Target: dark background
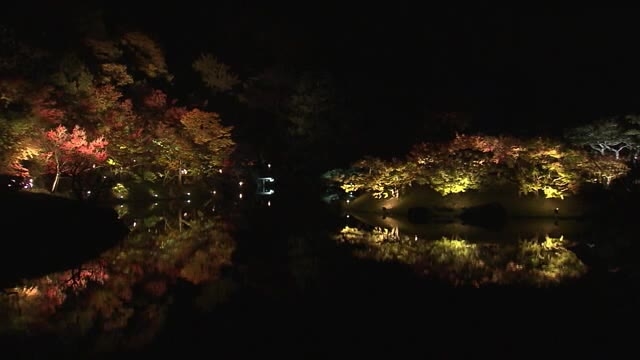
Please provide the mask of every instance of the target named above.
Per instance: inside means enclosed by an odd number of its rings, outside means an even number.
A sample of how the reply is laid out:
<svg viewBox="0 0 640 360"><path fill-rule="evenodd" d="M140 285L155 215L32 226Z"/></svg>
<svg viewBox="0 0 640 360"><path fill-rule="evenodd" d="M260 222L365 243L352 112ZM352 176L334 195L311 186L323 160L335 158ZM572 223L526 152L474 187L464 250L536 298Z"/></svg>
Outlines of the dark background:
<svg viewBox="0 0 640 360"><path fill-rule="evenodd" d="M290 62L310 67L328 68L345 78L354 89L353 96L380 100L369 104L401 124L420 121L421 112L427 110L471 111L486 126L516 130L522 128L552 130L560 124L591 121L600 116L636 111L640 98L637 84L640 75L636 64L638 28L635 24L640 11L633 8L508 8L470 7L450 8L385 4L334 5L322 2L294 6L263 3L257 6L241 2L212 3L209 9L168 4L161 7L130 10L122 6L113 11L113 16L138 25L143 23L167 41L168 54L189 54L204 45L233 64L245 68L271 62Z"/></svg>
<svg viewBox="0 0 640 360"><path fill-rule="evenodd" d="M566 127L595 120L603 116L636 113L640 102L639 73L637 63L638 9L621 7L441 7L398 2L377 5L369 4L322 2L293 3L230 1L203 2L177 1L147 3L102 1L86 2L58 1L22 1L16 4L3 5L3 18L35 34L45 34L50 39L64 43L65 32L96 28L96 20L101 13L109 30L138 29L156 38L165 48L170 71L176 75L176 86L186 90L194 85L189 64L203 51L212 52L242 77L250 76L271 65L283 64L302 69L329 71L338 79L349 103L360 110L376 131L388 131L391 123L398 142L414 143L424 131L427 114L448 111L471 113L475 131L529 135L559 135Z"/></svg>

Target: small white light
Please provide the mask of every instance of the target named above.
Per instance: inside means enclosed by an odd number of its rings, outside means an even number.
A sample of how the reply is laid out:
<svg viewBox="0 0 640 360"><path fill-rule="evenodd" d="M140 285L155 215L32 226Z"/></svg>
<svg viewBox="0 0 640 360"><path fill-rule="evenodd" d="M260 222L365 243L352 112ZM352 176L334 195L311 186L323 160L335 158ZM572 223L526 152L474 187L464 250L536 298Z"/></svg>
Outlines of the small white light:
<svg viewBox="0 0 640 360"><path fill-rule="evenodd" d="M133 223L133 227L136 227L137 226L137 222L134 221Z"/></svg>
<svg viewBox="0 0 640 360"><path fill-rule="evenodd" d="M418 236L416 235L415 234L414 241L417 241L418 240Z"/></svg>
<svg viewBox="0 0 640 360"><path fill-rule="evenodd" d="M241 192L239 195L240 200L241 199L243 198L243 194Z"/></svg>
<svg viewBox="0 0 640 360"><path fill-rule="evenodd" d="M267 165L269 169L271 168L271 164L270 163L268 164Z"/></svg>
<svg viewBox="0 0 640 360"><path fill-rule="evenodd" d="M267 205L270 207L271 205L271 201L268 201Z"/></svg>
<svg viewBox="0 0 640 360"><path fill-rule="evenodd" d="M219 169L219 173L222 173L222 169Z"/></svg>
<svg viewBox="0 0 640 360"><path fill-rule="evenodd" d="M242 186L243 185L243 181L240 181L239 184L239 186Z"/></svg>

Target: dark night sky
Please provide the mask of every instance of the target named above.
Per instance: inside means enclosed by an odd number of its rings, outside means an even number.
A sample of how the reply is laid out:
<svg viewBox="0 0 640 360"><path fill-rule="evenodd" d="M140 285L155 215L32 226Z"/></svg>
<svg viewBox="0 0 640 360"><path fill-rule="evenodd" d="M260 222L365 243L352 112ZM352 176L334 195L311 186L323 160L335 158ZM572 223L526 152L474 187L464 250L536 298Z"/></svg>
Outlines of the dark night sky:
<svg viewBox="0 0 640 360"><path fill-rule="evenodd" d="M265 2L222 1L206 6L201 3L181 1L162 3L144 3L133 7L105 1L109 20L147 31L164 43L171 66L187 66L202 49L215 53L240 73L248 74L269 63L286 61L302 68L328 69L336 73L351 92L353 103L373 108L382 117L393 117L397 124L410 124L423 120L425 111L460 110L472 112L475 120L489 128L522 131L531 128L544 131L566 125L593 120L601 115L636 112L640 106L639 72L637 62L637 41L640 30L636 24L640 11L630 8L542 9L477 7L468 8L404 7L389 5L334 5L330 2L301 3L296 7ZM48 9L26 5L29 11L6 11L15 19L28 19L28 24L64 22L76 12L63 1Z"/></svg>
<svg viewBox="0 0 640 360"><path fill-rule="evenodd" d="M209 11L201 11L189 27L182 29L169 19L193 19L193 8L167 8L150 21L160 20L160 30L177 46L183 42L209 44L214 52L234 63L275 57L313 67L330 68L337 72L355 89L364 90L381 110L409 122L420 120L420 112L427 110L469 110L478 120L496 122L510 129L519 129L535 121L537 129L554 126L559 123L584 122L609 113L637 112L640 105L639 72L636 62L639 30L635 24L640 11L626 8L545 9L475 8L426 8L414 7L394 8L390 5L376 7L312 4L295 8L265 4L255 7L236 1Z"/></svg>

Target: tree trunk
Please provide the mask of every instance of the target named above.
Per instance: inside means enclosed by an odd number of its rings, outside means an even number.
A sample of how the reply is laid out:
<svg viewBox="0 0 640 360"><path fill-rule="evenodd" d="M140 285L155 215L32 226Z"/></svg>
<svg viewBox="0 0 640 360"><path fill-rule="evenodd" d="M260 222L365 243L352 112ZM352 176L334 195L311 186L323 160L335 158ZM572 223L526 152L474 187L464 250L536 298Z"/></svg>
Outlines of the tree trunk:
<svg viewBox="0 0 640 360"><path fill-rule="evenodd" d="M56 191L59 182L60 176L60 172L58 171L56 171L56 173L53 184L52 183L51 191L52 193Z"/></svg>
<svg viewBox="0 0 640 360"><path fill-rule="evenodd" d="M60 176L60 163L58 157L58 156L55 152L54 154L54 158L56 165L56 174L51 189L51 193L54 193L56 190L59 182Z"/></svg>

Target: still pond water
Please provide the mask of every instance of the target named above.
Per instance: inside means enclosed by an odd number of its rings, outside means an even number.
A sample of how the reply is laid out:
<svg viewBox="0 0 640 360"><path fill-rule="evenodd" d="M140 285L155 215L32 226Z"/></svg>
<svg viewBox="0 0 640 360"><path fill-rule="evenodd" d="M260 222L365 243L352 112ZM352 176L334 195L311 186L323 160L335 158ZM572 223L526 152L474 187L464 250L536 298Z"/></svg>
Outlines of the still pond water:
<svg viewBox="0 0 640 360"><path fill-rule="evenodd" d="M7 351L42 359L57 355L88 357L126 353L157 356L176 348L185 353L204 351L226 355L275 354L308 357L332 357L337 348L360 355L386 350L409 354L419 348L425 354L448 356L475 352L470 349L491 339L499 343L484 350L494 355L517 353L539 333L531 323L551 329L559 323L565 327L550 338L597 339L597 343L620 348L624 342L615 329L636 309L632 232L593 225L587 221L558 221L551 219L513 220L498 232L456 223L415 225L402 218L381 217L377 214L346 214L317 202L306 206L268 196L220 202L215 198L141 204L119 204L113 207L131 232L112 248L69 269L21 281L0 298L0 335L8 341ZM445 346L455 338L469 346ZM594 350L582 345L585 352Z"/></svg>

